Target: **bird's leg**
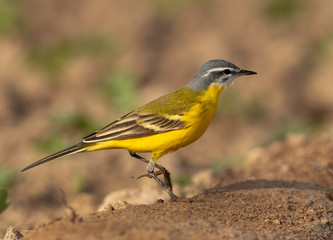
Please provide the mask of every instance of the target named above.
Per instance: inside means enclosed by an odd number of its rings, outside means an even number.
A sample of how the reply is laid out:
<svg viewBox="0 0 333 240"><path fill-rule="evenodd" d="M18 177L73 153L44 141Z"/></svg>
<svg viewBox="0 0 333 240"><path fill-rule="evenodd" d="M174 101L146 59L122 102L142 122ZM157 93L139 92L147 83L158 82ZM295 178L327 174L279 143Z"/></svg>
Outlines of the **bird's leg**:
<svg viewBox="0 0 333 240"><path fill-rule="evenodd" d="M160 165L156 163L155 162L155 167L159 169L159 171L156 171L155 174L157 176L163 174L167 185L172 191L172 185L171 180L170 173L167 169ZM131 151L129 151L129 152L131 156L136 158L148 164L149 164L149 161L136 153ZM142 177L153 177L148 174L145 174L140 176L139 175L138 179Z"/></svg>
<svg viewBox="0 0 333 240"><path fill-rule="evenodd" d="M173 190L173 186L172 185L170 172L165 168L162 166L155 163L155 167L159 169L155 174L158 175L163 174L165 182L167 186L171 191Z"/></svg>
<svg viewBox="0 0 333 240"><path fill-rule="evenodd" d="M138 159L148 164L149 162L149 161L136 153L129 150L129 154L133 157Z"/></svg>
<svg viewBox="0 0 333 240"><path fill-rule="evenodd" d="M156 171L155 174L157 176L163 174L164 176L165 181L168 187L172 190L172 184L171 180L170 173L167 169L160 165L154 162L154 167L158 168L159 170L160 171ZM148 164L151 162L136 153L131 151L129 151L129 152L131 156L136 158ZM152 177L148 172L147 174L139 176L138 178L144 177L148 177L152 178Z"/></svg>
<svg viewBox="0 0 333 240"><path fill-rule="evenodd" d="M170 172L162 166L158 164L157 164L152 160L148 161L148 160L137 154L135 152L129 151L130 155L146 163L148 163L147 168L147 174L141 176L137 178L140 178L146 176L152 178L154 178L157 183L169 194L171 198L173 198L177 197L172 191L172 185L171 181ZM164 179L166 183L166 185L162 183L160 179L156 176L159 175L162 174L164 175ZM155 173L154 170L155 167L159 169L160 170Z"/></svg>
<svg viewBox="0 0 333 240"><path fill-rule="evenodd" d="M157 177L155 173L154 174L155 161L151 160L150 160L147 166L147 170L148 174L150 174L161 187L168 193L171 198L177 198L177 196L173 193L172 188L172 184L171 187L167 186L161 182L161 180ZM166 184L171 184L171 181L168 183ZM170 172L169 174L169 180L170 178ZM165 177L165 174L164 175Z"/></svg>

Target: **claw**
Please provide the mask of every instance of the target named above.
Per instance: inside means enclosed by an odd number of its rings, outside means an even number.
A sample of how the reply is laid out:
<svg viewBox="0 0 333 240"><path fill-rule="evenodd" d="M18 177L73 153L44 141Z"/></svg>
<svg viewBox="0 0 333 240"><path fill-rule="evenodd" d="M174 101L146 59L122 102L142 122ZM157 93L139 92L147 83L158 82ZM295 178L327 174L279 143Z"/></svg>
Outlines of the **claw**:
<svg viewBox="0 0 333 240"><path fill-rule="evenodd" d="M153 178L151 174L147 173L142 175L141 175L135 179L139 179L143 177ZM162 172L164 171L159 170L154 172L156 176L158 176L165 173Z"/></svg>
<svg viewBox="0 0 333 240"><path fill-rule="evenodd" d="M148 174L141 175L136 178L137 179L139 179L145 177L152 178L152 176L151 176L147 173Z"/></svg>

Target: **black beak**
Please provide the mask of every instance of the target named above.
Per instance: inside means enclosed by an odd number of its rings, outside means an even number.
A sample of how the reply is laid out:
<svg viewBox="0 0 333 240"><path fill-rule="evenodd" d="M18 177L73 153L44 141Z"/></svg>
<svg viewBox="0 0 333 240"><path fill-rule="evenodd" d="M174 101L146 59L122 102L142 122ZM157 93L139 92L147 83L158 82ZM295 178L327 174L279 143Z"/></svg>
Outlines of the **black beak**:
<svg viewBox="0 0 333 240"><path fill-rule="evenodd" d="M239 73L241 75L251 75L258 74L256 72L247 70L241 69Z"/></svg>

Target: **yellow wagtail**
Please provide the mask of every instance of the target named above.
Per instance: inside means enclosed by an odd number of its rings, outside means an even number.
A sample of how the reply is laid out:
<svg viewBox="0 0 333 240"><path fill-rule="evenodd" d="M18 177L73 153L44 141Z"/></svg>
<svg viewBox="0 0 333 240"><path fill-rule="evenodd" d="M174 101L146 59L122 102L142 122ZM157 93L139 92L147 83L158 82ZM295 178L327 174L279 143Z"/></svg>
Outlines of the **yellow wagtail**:
<svg viewBox="0 0 333 240"><path fill-rule="evenodd" d="M159 158L168 153L173 152L192 143L201 137L211 122L216 111L219 95L223 89L230 85L238 76L256 74L256 72L241 69L233 64L223 60L210 60L201 66L191 82L187 85L175 91L160 97L134 111L129 113L101 129L86 137L79 143L73 146L53 154L33 163L22 170L23 171L57 158L76 153L93 151L105 149L128 149L131 155L147 163L147 176L152 177L161 185L172 198L176 197L172 191L172 186L170 178L170 173L164 168L156 163ZM136 154L136 152L148 152L152 153L152 159L149 161ZM166 184L162 183L156 175L163 173ZM155 167L159 169L159 172L154 172Z"/></svg>

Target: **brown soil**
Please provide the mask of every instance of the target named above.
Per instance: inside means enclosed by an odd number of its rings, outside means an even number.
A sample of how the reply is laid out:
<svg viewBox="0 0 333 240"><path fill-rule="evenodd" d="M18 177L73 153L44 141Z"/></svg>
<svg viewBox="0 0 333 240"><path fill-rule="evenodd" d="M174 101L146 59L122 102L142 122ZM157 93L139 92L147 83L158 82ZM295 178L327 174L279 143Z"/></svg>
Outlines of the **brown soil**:
<svg viewBox="0 0 333 240"><path fill-rule="evenodd" d="M254 239L258 237L266 239L281 238L327 238L332 237L332 202L325 193L325 188L317 187L307 183L273 182L252 181L254 182L244 182L237 185L237 190L230 188L226 190L222 188L212 193L206 193L195 197L162 204L131 206L125 209L93 214L80 218L74 224L68 218L38 229L27 235L26 239L220 239L224 238L239 239Z"/></svg>
<svg viewBox="0 0 333 240"><path fill-rule="evenodd" d="M284 143L275 144L265 149L258 149L249 154L248 163L244 168L234 170L229 168L214 178L221 182L213 188L206 190L202 193L193 197L179 199L163 203L159 201L155 204L145 205L129 205L117 210L111 209L83 216L65 218L37 228L29 232L24 239L296 239L329 239L333 237L333 189L332 166L333 139L322 136L309 141L297 136L292 136ZM270 168L264 168L266 164L270 164ZM239 181L241 179L250 179L254 180ZM223 182L230 182L226 186ZM313 164L310 159L319 165Z"/></svg>

